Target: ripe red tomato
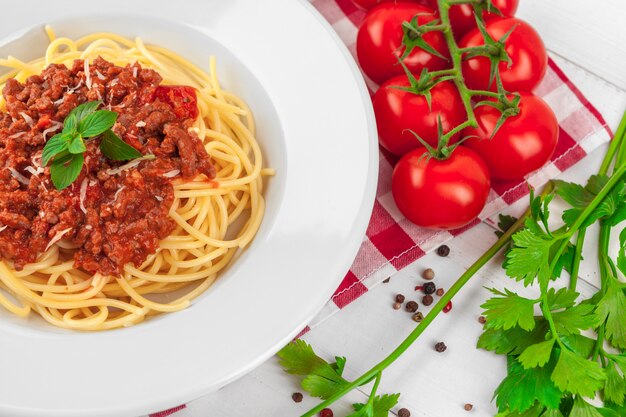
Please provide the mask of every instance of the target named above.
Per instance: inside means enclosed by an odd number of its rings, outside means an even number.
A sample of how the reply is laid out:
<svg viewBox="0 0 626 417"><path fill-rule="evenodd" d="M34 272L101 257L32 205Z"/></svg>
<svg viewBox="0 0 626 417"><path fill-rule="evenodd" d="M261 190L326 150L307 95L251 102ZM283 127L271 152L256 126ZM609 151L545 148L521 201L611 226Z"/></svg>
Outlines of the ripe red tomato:
<svg viewBox="0 0 626 417"><path fill-rule="evenodd" d="M438 141L438 118L440 116L444 133L448 132L465 121L466 113L460 96L454 84L450 81L444 81L434 86L431 90L431 108L430 110L425 96L401 90L393 87L409 87L410 83L405 74L393 78L385 83L376 93L373 99L373 104L377 122L379 137L381 145L394 154L401 156L411 150L422 146L418 140L407 129L412 130L432 146L436 148ZM458 139L459 135L455 135L450 142L454 143Z"/></svg>
<svg viewBox="0 0 626 417"><path fill-rule="evenodd" d="M453 5L449 11L450 20L455 38L459 40L466 34L477 27L473 7L469 4ZM519 0L493 0L492 3L501 13L505 17L509 17L514 16L519 4ZM484 12L482 17L487 21L500 17L495 12L490 13Z"/></svg>
<svg viewBox="0 0 626 417"><path fill-rule="evenodd" d="M536 87L545 74L547 67L547 53L543 42L536 30L526 22L516 18L508 18L504 19L494 19L486 23L487 32L497 41L512 28L516 27L505 43L505 49L511 59L511 65L501 61L499 68L504 88L509 92L521 91L530 92ZM462 68L468 86L473 89L486 90L489 84L490 68L490 62L488 58L483 56L479 56L464 61ZM463 48L472 47L484 44L484 40L478 29L474 29L465 36L459 44ZM493 91L497 91L495 82L489 87Z"/></svg>
<svg viewBox="0 0 626 417"><path fill-rule="evenodd" d="M490 179L487 166L475 152L460 145L446 161L424 156L425 149L421 148L413 150L400 159L394 170L392 180L392 193L397 206L404 216L418 226L440 229L452 229L464 226L476 218L485 206L490 190Z"/></svg>
<svg viewBox="0 0 626 417"><path fill-rule="evenodd" d="M382 3L387 3L394 2L392 3L403 2L411 2L418 3L426 5L430 5L428 0L352 0L354 4L355 4L361 8L368 10Z"/></svg>
<svg viewBox="0 0 626 417"><path fill-rule="evenodd" d="M403 69L397 59L404 53L405 49L402 42L403 34L402 24L417 15L419 25L426 24L436 18L435 11L427 7L413 3L384 3L371 10L360 26L357 37L357 56L361 67L367 76L377 83L381 84L394 76L405 74ZM413 50L403 61L411 72L420 74L423 68L427 68L432 71L444 69L450 65L449 54L444 37L441 32L433 31L423 35L423 40L447 59L442 59L418 47Z"/></svg>
<svg viewBox="0 0 626 417"><path fill-rule="evenodd" d="M500 111L489 106L478 107L475 111L479 127L465 129L463 133L467 136L478 136L464 141L464 145L474 150L482 157L489 168L492 178L507 180L519 179L541 167L550 159L557 145L559 128L556 116L544 100L531 94L522 93L519 105L520 111L518 115L509 117L491 139L491 135L500 116Z"/></svg>

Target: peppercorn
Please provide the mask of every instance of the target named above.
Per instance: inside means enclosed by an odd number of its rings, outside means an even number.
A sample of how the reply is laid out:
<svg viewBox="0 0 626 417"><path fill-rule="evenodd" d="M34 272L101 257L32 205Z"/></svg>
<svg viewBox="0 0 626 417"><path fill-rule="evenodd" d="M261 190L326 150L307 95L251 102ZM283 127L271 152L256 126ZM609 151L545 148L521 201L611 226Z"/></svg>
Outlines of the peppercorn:
<svg viewBox="0 0 626 417"><path fill-rule="evenodd" d="M397 416L400 417L410 417L411 414L409 410L405 408L401 408L398 412Z"/></svg>
<svg viewBox="0 0 626 417"><path fill-rule="evenodd" d="M425 294L431 294L435 293L436 289L436 285L432 282L428 282L424 284L422 290Z"/></svg>
<svg viewBox="0 0 626 417"><path fill-rule="evenodd" d="M418 312L412 316L412 318L415 322L419 322L423 321L424 317L422 313L420 312Z"/></svg>
<svg viewBox="0 0 626 417"><path fill-rule="evenodd" d="M487 320L486 317L482 316L479 316L478 321L481 324L485 324Z"/></svg>
<svg viewBox="0 0 626 417"><path fill-rule="evenodd" d="M430 295L425 295L422 299L422 304L425 306L430 306L433 302L434 300L432 296Z"/></svg>
<svg viewBox="0 0 626 417"><path fill-rule="evenodd" d="M299 392L296 392L292 394L292 400L297 403L300 403L303 399L303 394Z"/></svg>
<svg viewBox="0 0 626 417"><path fill-rule="evenodd" d="M436 291L436 295L441 297L442 296L444 295L444 289L442 288L438 288Z"/></svg>
<svg viewBox="0 0 626 417"><path fill-rule="evenodd" d="M433 269L429 268L427 269L425 269L422 274L422 277L427 280L431 280L434 279L435 275Z"/></svg>
<svg viewBox="0 0 626 417"><path fill-rule="evenodd" d="M442 257L444 257L448 256L450 252L450 248L446 245L441 245L437 250L437 254Z"/></svg>
<svg viewBox="0 0 626 417"><path fill-rule="evenodd" d="M383 283L389 283L391 278L390 277L386 278L386 279L381 282Z"/></svg>
<svg viewBox="0 0 626 417"><path fill-rule="evenodd" d="M396 302L401 303L403 303L405 300L405 296L401 294L397 294L395 298Z"/></svg>
<svg viewBox="0 0 626 417"><path fill-rule="evenodd" d="M418 303L414 301L410 301L406 304L405 308L407 312L413 313L417 311L419 307Z"/></svg>
<svg viewBox="0 0 626 417"><path fill-rule="evenodd" d="M328 408L324 408L326 409L321 410L319 416L322 417L334 417L334 414L332 410Z"/></svg>
<svg viewBox="0 0 626 417"><path fill-rule="evenodd" d="M402 304L402 303L397 302L393 304L393 309L395 310L399 310L401 308Z"/></svg>
<svg viewBox="0 0 626 417"><path fill-rule="evenodd" d="M435 344L435 350L440 353L444 352L447 348L447 347L444 342L439 342Z"/></svg>
<svg viewBox="0 0 626 417"><path fill-rule="evenodd" d="M464 405L464 410L467 411L471 411L473 409L473 405L469 403L468 403Z"/></svg>

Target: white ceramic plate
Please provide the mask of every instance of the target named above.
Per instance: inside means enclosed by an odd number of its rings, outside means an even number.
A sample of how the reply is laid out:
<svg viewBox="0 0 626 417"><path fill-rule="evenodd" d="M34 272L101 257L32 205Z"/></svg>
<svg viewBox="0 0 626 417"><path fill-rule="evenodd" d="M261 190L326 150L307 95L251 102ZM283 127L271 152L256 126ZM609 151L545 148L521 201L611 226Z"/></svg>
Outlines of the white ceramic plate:
<svg viewBox="0 0 626 417"><path fill-rule="evenodd" d="M304 1L266 0L195 0L191 1L111 0L104 2L24 0L5 4L0 32L0 56L13 55L26 60L43 55L46 43L42 24L51 23L59 35L74 37L97 31L112 31L173 49L206 69L210 55L217 55L222 85L243 97L253 108L259 129L259 139L268 162L278 172L267 187L267 214L254 242L211 289L184 311L158 317L131 328L98 333L81 333L57 330L36 318L21 320L0 310L0 416L100 416L139 415L176 406L221 387L259 365L298 333L326 302L346 272L356 254L370 216L376 185L378 152L370 100L363 81L349 53L327 23Z"/></svg>

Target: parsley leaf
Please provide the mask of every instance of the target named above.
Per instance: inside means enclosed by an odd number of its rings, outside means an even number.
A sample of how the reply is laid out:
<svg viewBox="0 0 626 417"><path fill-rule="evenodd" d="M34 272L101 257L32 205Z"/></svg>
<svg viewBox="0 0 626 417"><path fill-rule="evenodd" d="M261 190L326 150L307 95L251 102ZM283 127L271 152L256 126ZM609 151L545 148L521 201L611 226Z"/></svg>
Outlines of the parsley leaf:
<svg viewBox="0 0 626 417"><path fill-rule="evenodd" d="M551 377L555 384L560 390L570 392L576 395L580 395L588 397L594 397L596 391L603 387L606 376L601 366L597 363L583 358L568 350L561 350L558 360Z"/></svg>
<svg viewBox="0 0 626 417"><path fill-rule="evenodd" d="M285 346L278 354L281 366L290 374L305 376L301 383L303 389L313 396L325 399L329 397L349 383L337 372L340 368L342 372L345 365L345 358L343 358L336 368L315 354L312 347L302 340L297 340Z"/></svg>
<svg viewBox="0 0 626 417"><path fill-rule="evenodd" d="M537 401L541 404L554 409L558 408L561 400L562 392L558 389L550 378L550 374L554 366L554 355L545 367L541 367L526 369L512 356L508 356L508 375L497 388L495 392L497 406L500 411L506 410L522 412L530 409Z"/></svg>
<svg viewBox="0 0 626 417"><path fill-rule="evenodd" d="M138 158L143 155L133 147L129 145L120 138L111 130L108 130L103 133L100 144L100 148L103 154L109 159L119 161L128 160Z"/></svg>
<svg viewBox="0 0 626 417"><path fill-rule="evenodd" d="M60 158L55 158L55 159L50 168L51 179L53 183L58 190L61 190L67 187L73 182L74 182L81 172L84 160L82 152L79 154L72 154L66 155Z"/></svg>
<svg viewBox="0 0 626 417"><path fill-rule="evenodd" d="M579 334L580 330L584 330L596 327L597 325L597 317L594 313L594 306L590 304L580 304L559 312L553 313L554 322L558 332L561 334Z"/></svg>
<svg viewBox="0 0 626 417"><path fill-rule="evenodd" d="M499 237L503 236L505 232L509 230L515 223L518 219L512 216L503 214L499 214L499 221L497 225L499 229L499 230L494 233Z"/></svg>
<svg viewBox="0 0 626 417"><path fill-rule="evenodd" d="M550 288L547 293L548 305L552 311L562 309L566 309L574 306L577 298L580 294L575 291L573 291L567 288L562 288L557 291L553 288Z"/></svg>
<svg viewBox="0 0 626 417"><path fill-rule="evenodd" d="M347 417L388 417L390 411L398 402L400 394L376 396L372 404L367 404L357 403L352 405L356 413L351 414Z"/></svg>
<svg viewBox="0 0 626 417"><path fill-rule="evenodd" d="M599 321L605 323L605 334L608 341L614 346L622 349L626 348L626 296L620 284L609 278L606 283L607 287L607 291L597 304L596 314Z"/></svg>
<svg viewBox="0 0 626 417"><path fill-rule="evenodd" d="M518 326L525 330L531 330L535 327L534 312L534 306L538 300L532 300L521 297L514 293L508 290L504 293L492 288L491 292L502 297L494 297L486 301L481 307L485 310L484 314L487 318L487 327L496 329L501 328L505 330L513 327Z"/></svg>
<svg viewBox="0 0 626 417"><path fill-rule="evenodd" d="M619 236L620 245L617 260L617 266L622 273L626 275L626 227L621 232Z"/></svg>
<svg viewBox="0 0 626 417"><path fill-rule="evenodd" d="M550 359L553 347L555 343L556 339L550 339L550 340L532 345L525 349L523 353L518 358L518 360L522 365L526 369L539 367L543 367Z"/></svg>
<svg viewBox="0 0 626 417"><path fill-rule="evenodd" d="M601 413L593 406L585 401L579 396L577 396L574 401L573 407L568 417L603 417Z"/></svg>
<svg viewBox="0 0 626 417"><path fill-rule="evenodd" d="M525 286L531 285L534 281L536 276L539 276L540 282L547 282L549 279L549 270L550 250L554 240L545 238L536 234L528 229L523 229L515 234L512 238L514 245L506 254L505 267L507 275L519 281L523 280ZM526 221L527 225L532 223L532 221Z"/></svg>
<svg viewBox="0 0 626 417"><path fill-rule="evenodd" d="M499 354L509 354L518 355L522 353L525 349L531 345L545 341L548 328L548 324L545 320L541 319L536 321L535 327L530 333L518 327L514 327L507 330L487 328L480 337L477 344L477 348L493 351Z"/></svg>
<svg viewBox="0 0 626 417"><path fill-rule="evenodd" d="M595 340L585 336L578 334L572 334L570 335L561 335L560 338L563 344L577 354L582 357L588 357L592 355L593 350L595 346Z"/></svg>
<svg viewBox="0 0 626 417"><path fill-rule="evenodd" d="M623 405L626 394L626 382L623 376L618 372L614 362L609 362L605 368L606 372L606 379L604 387L604 399L619 405Z"/></svg>

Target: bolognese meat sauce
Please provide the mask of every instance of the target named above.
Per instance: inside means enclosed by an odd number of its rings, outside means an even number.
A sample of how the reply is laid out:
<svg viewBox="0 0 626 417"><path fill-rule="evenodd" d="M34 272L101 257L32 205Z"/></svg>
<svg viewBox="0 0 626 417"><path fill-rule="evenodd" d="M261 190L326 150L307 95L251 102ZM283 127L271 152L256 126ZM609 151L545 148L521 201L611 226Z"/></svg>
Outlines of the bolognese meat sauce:
<svg viewBox="0 0 626 417"><path fill-rule="evenodd" d="M74 266L88 272L119 276L125 264L141 265L149 254L155 253L159 242L174 230L175 224L168 214L174 200L173 178L191 179L202 173L210 179L215 178L215 170L203 145L191 127L198 113L195 89L188 87L161 85L162 77L155 71L142 68L137 64L120 67L99 58L89 64L77 59L72 68L56 64L49 65L40 75L31 76L23 83L9 78L2 92L6 105L6 112L0 114L0 258L12 261L17 270L34 261L53 244L61 240L74 254ZM118 119L112 130L127 143L146 155L154 155L155 159L126 162L112 161L103 156L99 147L99 138L87 141L83 168L77 180L70 186L60 191L51 183L49 168L42 166L41 156L46 140L61 131L64 119L73 108L85 102L102 100L102 107L118 113Z"/></svg>

